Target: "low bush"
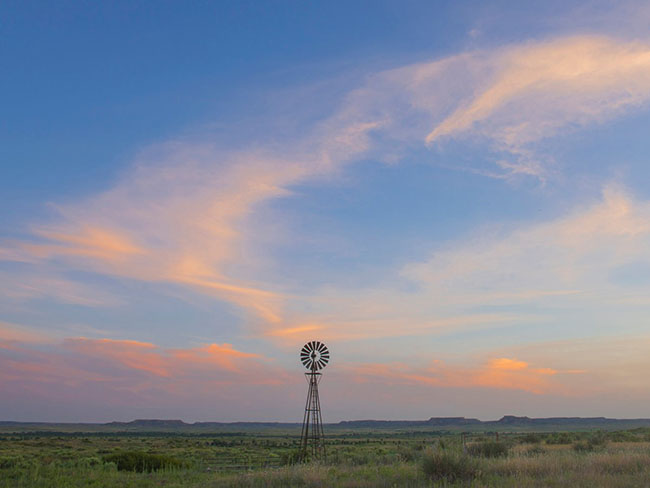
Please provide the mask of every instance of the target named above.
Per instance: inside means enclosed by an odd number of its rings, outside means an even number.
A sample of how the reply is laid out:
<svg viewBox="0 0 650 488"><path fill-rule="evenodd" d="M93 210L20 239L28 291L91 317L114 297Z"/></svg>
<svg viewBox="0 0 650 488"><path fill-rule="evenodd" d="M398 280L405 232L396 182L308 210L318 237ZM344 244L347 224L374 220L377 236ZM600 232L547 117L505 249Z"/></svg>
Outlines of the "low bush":
<svg viewBox="0 0 650 488"><path fill-rule="evenodd" d="M477 457L489 458L504 457L508 455L509 447L506 443L497 441L490 441L478 443L468 445L467 449L467 453L472 456Z"/></svg>
<svg viewBox="0 0 650 488"><path fill-rule="evenodd" d="M607 434L601 431L596 431L588 440L588 441L592 446L597 447L602 447L606 446L607 442Z"/></svg>
<svg viewBox="0 0 650 488"><path fill-rule="evenodd" d="M286 466L297 464L301 462L301 449L293 449L288 451L284 451L280 456L280 464Z"/></svg>
<svg viewBox="0 0 650 488"><path fill-rule="evenodd" d="M10 469L16 467L19 463L20 459L16 457L8 457L4 458L0 458L0 469Z"/></svg>
<svg viewBox="0 0 650 488"><path fill-rule="evenodd" d="M604 448L607 444L607 439L606 435L602 432L596 432L590 437L586 440L575 442L572 447L577 452L591 452L599 450Z"/></svg>
<svg viewBox="0 0 650 488"><path fill-rule="evenodd" d="M446 450L428 451L423 457L421 467L426 477L434 481L444 480L448 482L463 481L468 481L477 478L480 474L480 466L476 460L466 455Z"/></svg>
<svg viewBox="0 0 650 488"><path fill-rule="evenodd" d="M569 433L565 432L561 432L559 433L555 433L551 435L546 438L546 443L550 445L554 445L569 444L574 441L574 436Z"/></svg>
<svg viewBox="0 0 650 488"><path fill-rule="evenodd" d="M107 463L114 463L119 471L146 472L158 471L165 469L178 469L187 467L185 462L171 456L152 454L143 452L131 451L126 452L120 452L103 457L103 461Z"/></svg>
<svg viewBox="0 0 650 488"><path fill-rule="evenodd" d="M534 433L528 433L520 438L521 443L537 444L541 442L542 441L542 437L538 434Z"/></svg>
<svg viewBox="0 0 650 488"><path fill-rule="evenodd" d="M529 448L523 453L523 454L528 457L532 457L547 453L547 450L540 446L534 446Z"/></svg>
<svg viewBox="0 0 650 488"><path fill-rule="evenodd" d="M586 441L578 441L573 444L572 447L574 451L581 453L587 452L591 452L595 450L595 447L588 442Z"/></svg>

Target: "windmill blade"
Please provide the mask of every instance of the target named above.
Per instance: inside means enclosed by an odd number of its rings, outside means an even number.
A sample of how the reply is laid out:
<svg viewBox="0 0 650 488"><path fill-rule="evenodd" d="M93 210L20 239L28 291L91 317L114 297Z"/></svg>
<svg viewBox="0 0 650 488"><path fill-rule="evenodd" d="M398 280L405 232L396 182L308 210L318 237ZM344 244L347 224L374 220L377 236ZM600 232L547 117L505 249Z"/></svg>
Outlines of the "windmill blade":
<svg viewBox="0 0 650 488"><path fill-rule="evenodd" d="M322 342L313 340L306 343L302 348L300 352L300 360L307 369L314 371L324 368L328 363L330 358L327 346Z"/></svg>

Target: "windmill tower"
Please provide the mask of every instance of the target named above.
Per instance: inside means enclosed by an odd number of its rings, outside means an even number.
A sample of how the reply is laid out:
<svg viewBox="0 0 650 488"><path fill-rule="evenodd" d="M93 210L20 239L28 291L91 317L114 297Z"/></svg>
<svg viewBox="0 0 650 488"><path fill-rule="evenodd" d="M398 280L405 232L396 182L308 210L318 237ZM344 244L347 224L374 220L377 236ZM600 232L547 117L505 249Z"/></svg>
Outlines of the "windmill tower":
<svg viewBox="0 0 650 488"><path fill-rule="evenodd" d="M302 461L306 460L310 455L312 459L325 459L325 454L324 437L318 387L322 374L318 371L326 366L329 360L329 352L326 346L322 343L318 341L312 341L304 345L301 351L300 357L303 365L310 371L304 374L308 382L309 386L303 421L301 438L300 457Z"/></svg>

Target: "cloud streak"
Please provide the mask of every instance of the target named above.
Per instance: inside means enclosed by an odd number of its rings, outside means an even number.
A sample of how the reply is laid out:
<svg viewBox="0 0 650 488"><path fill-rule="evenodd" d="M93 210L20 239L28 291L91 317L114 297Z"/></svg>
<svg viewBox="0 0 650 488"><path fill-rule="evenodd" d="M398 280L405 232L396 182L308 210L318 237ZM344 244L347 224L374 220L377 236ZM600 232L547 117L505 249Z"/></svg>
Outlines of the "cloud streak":
<svg viewBox="0 0 650 488"><path fill-rule="evenodd" d="M57 206L59 218L33 226L31 240L6 244L0 251L2 259L65 271L73 269L150 282L179 284L244 309L247 323L265 336L298 338L318 330L336 337L392 334L397 316L406 323L399 330L407 334L529 320L518 312L478 312L469 306L520 303L533 300L573 299L595 289L592 283L605 283L602 274L634 255L641 259L647 247L646 207L638 208L625 194L608 189L603 203L584 213L511 233L507 237L484 238L436 251L430 260L406 266L398 279L418 285L413 293L387 286L357 291L353 300L331 290L297 291L288 289L281 276L267 276L261 270L265 261L272 261L256 219L261 209L277 198L289 198L295 185L334 175L364 158L393 162L444 139L477 136L498 152L512 154L514 159L498 159L492 176L507 177L524 174L546 179L548 169L535 154L535 143L568 129L599 123L646 103L650 95L650 45L587 35L465 53L430 62L418 63L373 74L360 86L352 89L331 115L294 136L237 150L191 141L176 141L142 152L133 166L112 188L83 202Z"/></svg>
<svg viewBox="0 0 650 488"><path fill-rule="evenodd" d="M356 381L374 381L408 383L430 387L453 388L475 388L475 387L524 391L536 394L558 393L567 394L566 389L560 384L554 383L552 378L560 372L550 368L538 368L532 367L526 362L511 358L493 358L480 367L474 369L466 368L453 368L440 361L436 361L426 368L417 368L399 363L383 364L379 363L362 365L352 368L352 374L356 377Z"/></svg>

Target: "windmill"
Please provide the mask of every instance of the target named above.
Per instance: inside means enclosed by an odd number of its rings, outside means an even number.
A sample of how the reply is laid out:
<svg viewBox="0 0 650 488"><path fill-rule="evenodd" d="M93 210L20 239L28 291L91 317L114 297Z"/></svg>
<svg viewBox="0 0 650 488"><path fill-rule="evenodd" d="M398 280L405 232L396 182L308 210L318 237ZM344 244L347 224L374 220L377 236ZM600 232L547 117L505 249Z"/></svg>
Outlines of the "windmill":
<svg viewBox="0 0 650 488"><path fill-rule="evenodd" d="M318 385L322 376L318 371L324 368L329 361L329 352L326 346L322 343L318 341L310 341L301 350L300 357L303 365L310 371L304 374L308 382L309 386L302 428L301 441L300 456L303 461L310 455L312 459L325 458L325 452L323 428L318 389Z"/></svg>

